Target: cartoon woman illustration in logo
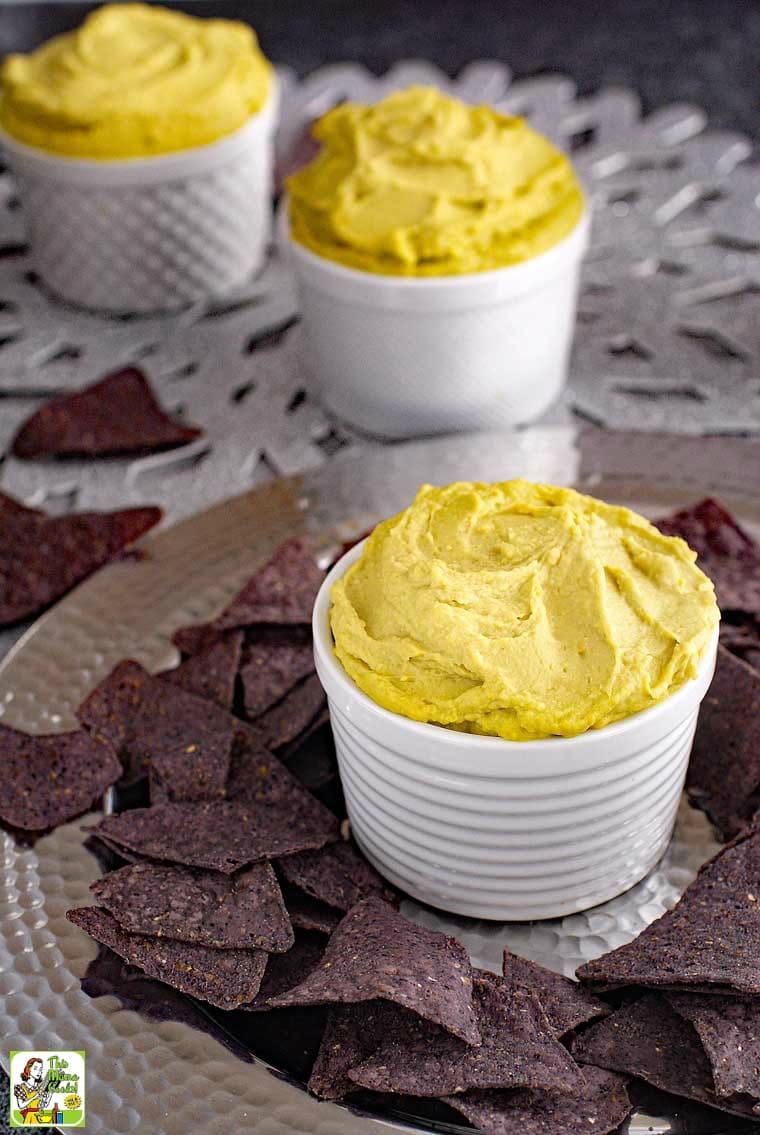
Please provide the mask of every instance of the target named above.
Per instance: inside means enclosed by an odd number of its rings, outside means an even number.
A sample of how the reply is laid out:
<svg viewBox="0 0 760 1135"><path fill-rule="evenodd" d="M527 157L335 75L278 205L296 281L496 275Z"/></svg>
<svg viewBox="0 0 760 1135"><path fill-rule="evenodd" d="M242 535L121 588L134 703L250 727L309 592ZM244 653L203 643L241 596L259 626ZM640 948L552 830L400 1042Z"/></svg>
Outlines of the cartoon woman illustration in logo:
<svg viewBox="0 0 760 1135"><path fill-rule="evenodd" d="M32 1057L27 1061L20 1078L22 1082L14 1086L14 1094L18 1103L25 1125L49 1124L49 1115L41 1116L41 1112L47 1113L52 1094L48 1087L48 1079L43 1083L44 1064L42 1059L38 1057Z"/></svg>

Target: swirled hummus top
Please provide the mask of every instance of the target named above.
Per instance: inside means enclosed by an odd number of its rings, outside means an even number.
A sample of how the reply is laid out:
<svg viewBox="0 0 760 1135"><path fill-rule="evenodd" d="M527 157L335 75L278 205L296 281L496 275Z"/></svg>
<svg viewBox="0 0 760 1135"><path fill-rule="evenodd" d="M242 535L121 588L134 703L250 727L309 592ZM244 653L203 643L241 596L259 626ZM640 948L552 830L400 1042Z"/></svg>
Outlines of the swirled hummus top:
<svg viewBox="0 0 760 1135"><path fill-rule="evenodd" d="M410 508L375 528L358 560L332 588L331 622L337 657L350 677L380 706L413 719L513 740L575 735L611 723L663 700L695 675L719 620L713 585L696 565L695 555L681 539L664 536L639 515L567 489L516 480L500 484L456 483L442 489L423 485Z"/></svg>
<svg viewBox="0 0 760 1135"><path fill-rule="evenodd" d="M73 157L111 159L150 156L192 148L213 142L241 127L266 102L272 85L272 69L260 50L254 33L246 24L220 19L199 19L180 12L139 3L111 4L92 12L76 31L53 38L29 55L9 55L0 72L0 124L13 138L51 153Z"/></svg>
<svg viewBox="0 0 760 1135"><path fill-rule="evenodd" d="M296 241L327 259L368 272L413 276L435 276L477 272L518 263L549 249L572 231L583 212L583 196L569 160L521 119L504 115L486 106L473 107L430 88L416 87L390 95L374 106L345 103L328 112L313 128L321 150L313 161L288 180L291 234Z"/></svg>

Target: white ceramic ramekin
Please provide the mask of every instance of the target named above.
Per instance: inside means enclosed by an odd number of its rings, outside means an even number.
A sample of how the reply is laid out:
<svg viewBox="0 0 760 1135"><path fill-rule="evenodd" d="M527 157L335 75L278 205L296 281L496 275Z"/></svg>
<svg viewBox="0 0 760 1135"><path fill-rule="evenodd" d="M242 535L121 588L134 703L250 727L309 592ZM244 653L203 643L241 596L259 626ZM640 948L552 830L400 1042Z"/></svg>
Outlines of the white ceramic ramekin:
<svg viewBox="0 0 760 1135"><path fill-rule="evenodd" d="M27 146L2 132L0 142L18 182L36 268L44 281L59 297L82 307L115 313L147 313L176 310L210 296L222 295L261 268L271 234L273 139L277 113L277 96L274 90L265 106L236 132L209 145L156 157L115 160L72 159Z"/></svg>
<svg viewBox="0 0 760 1135"><path fill-rule="evenodd" d="M561 917L606 902L642 879L662 855L671 837L701 701L710 684L715 666L717 633L697 676L664 702L615 724L574 737L521 742L471 735L407 719L381 708L359 689L335 658L329 622L330 587L361 554L361 545L346 553L327 577L316 600L313 621L316 667L328 698L340 772L353 834L368 858L389 881L417 899L445 911L483 919L524 920Z"/></svg>
<svg viewBox="0 0 760 1135"><path fill-rule="evenodd" d="M496 270L459 276L411 278L380 275L348 268L318 256L291 238L289 244L298 283L305 330L306 365L327 407L352 425L381 437L398 438L455 430L505 427L525 423L539 417L558 397L565 383L575 318L580 264L588 241L589 219L586 213L573 231L554 248L521 264Z"/></svg>

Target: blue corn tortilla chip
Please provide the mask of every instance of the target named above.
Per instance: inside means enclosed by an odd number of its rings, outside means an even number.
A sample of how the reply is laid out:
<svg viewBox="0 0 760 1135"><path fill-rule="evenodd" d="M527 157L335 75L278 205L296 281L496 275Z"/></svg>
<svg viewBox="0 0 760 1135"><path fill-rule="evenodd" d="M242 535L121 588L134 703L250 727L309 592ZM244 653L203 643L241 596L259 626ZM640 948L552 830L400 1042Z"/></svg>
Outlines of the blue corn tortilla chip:
<svg viewBox="0 0 760 1135"><path fill-rule="evenodd" d="M760 614L760 548L748 533L744 531L721 503L709 498L696 505L656 522L659 529L667 535L681 536L697 554L699 565L714 583L719 606L722 610Z"/></svg>
<svg viewBox="0 0 760 1135"><path fill-rule="evenodd" d="M738 1000L720 996L693 994L667 994L667 1001L680 1017L689 1022L696 1032L710 1064L715 1091L719 1097L746 1096L760 1101L760 1006L756 1000Z"/></svg>
<svg viewBox="0 0 760 1135"><path fill-rule="evenodd" d="M244 632L236 631L222 635L218 642L182 662L176 667L161 673L160 677L194 695L209 700L225 710L231 710L234 700L236 680L240 662Z"/></svg>
<svg viewBox="0 0 760 1135"><path fill-rule="evenodd" d="M390 1022L404 1016L413 1019L415 1015L386 1001L369 1001L356 1004L332 1005L328 1013L325 1029L308 1083L308 1090L320 1099L337 1100L361 1089L348 1076L348 1071L363 1062L379 1045Z"/></svg>
<svg viewBox="0 0 760 1135"><path fill-rule="evenodd" d="M226 790L234 728L231 719L224 730L216 734L198 731L196 739L172 748L160 749L155 752L151 760L149 771L151 801L153 801L159 785L163 799L176 803L204 801L224 798ZM188 730L194 722L188 715L184 720Z"/></svg>
<svg viewBox="0 0 760 1135"><path fill-rule="evenodd" d="M720 630L720 644L736 656L740 658L755 669L760 671L760 616L756 617L744 615L735 617L736 622L730 622L725 618L721 621Z"/></svg>
<svg viewBox="0 0 760 1135"><path fill-rule="evenodd" d="M41 612L101 567L118 556L162 519L162 510L153 507L137 508L109 513L81 513L54 518L41 511L28 508L6 494L0 492L0 626L7 626Z"/></svg>
<svg viewBox="0 0 760 1135"><path fill-rule="evenodd" d="M225 636L225 632L214 629L213 624L200 624L182 627L173 633L171 641L180 651L185 658L194 656L216 646Z"/></svg>
<svg viewBox="0 0 760 1135"><path fill-rule="evenodd" d="M445 1102L458 1111L484 1135L589 1135L607 1135L618 1128L631 1112L631 1104L626 1089L626 1079L612 1073L588 1067L584 1072L585 1088L574 1096L528 1090L506 1091L478 1091L447 1098Z"/></svg>
<svg viewBox="0 0 760 1135"><path fill-rule="evenodd" d="M637 986L744 996L760 994L760 833L748 832L703 866L694 882L687 888L678 904L650 925L633 941L580 967L577 973L581 980L601 989Z"/></svg>
<svg viewBox="0 0 760 1135"><path fill-rule="evenodd" d="M221 631L263 625L309 627L315 598L325 574L317 565L309 546L301 540L289 540L280 546L263 566L258 569L221 615L209 623L181 628L174 634L173 641L183 653L192 654L211 643Z"/></svg>
<svg viewBox="0 0 760 1135"><path fill-rule="evenodd" d="M98 907L85 907L67 911L67 918L101 944L107 946L126 961L142 970L148 976L160 980L184 993L222 1009L233 1009L253 999L258 992L266 965L268 955L262 950L218 950L193 943L127 933L108 912Z"/></svg>
<svg viewBox="0 0 760 1135"><path fill-rule="evenodd" d="M324 954L325 940L323 935L299 930L290 949L286 953L270 954L258 994L250 1004L242 1005L241 1009L257 1012L266 1011L271 1008L271 1000L299 984L312 970L318 966Z"/></svg>
<svg viewBox="0 0 760 1135"><path fill-rule="evenodd" d="M587 988L563 976L505 950L503 958L503 973L505 982L512 988L529 989L538 999L556 1036L562 1038L583 1024L608 1014L611 1008Z"/></svg>
<svg viewBox="0 0 760 1135"><path fill-rule="evenodd" d="M307 677L303 682L296 686L278 703L265 713L255 719L252 723L258 734L262 745L273 750L280 749L289 744L306 731L315 720L322 724L321 716L326 707L326 698L317 674Z"/></svg>
<svg viewBox="0 0 760 1135"><path fill-rule="evenodd" d="M96 856L103 870L107 872L124 865L124 863L131 863L144 862L143 858L110 841L99 832L92 832L85 841L85 845L89 851Z"/></svg>
<svg viewBox="0 0 760 1135"><path fill-rule="evenodd" d="M274 756L259 746L252 731L240 722L233 747L227 784L227 800L190 804L162 804L106 817L94 833L117 848L142 856L230 874L246 864L320 846L338 837L338 819L303 787Z"/></svg>
<svg viewBox="0 0 760 1135"><path fill-rule="evenodd" d="M28 832L40 832L60 825L88 810L121 775L121 765L111 746L81 731L43 736L33 736L0 724L0 777L2 784L0 795L0 822Z"/></svg>
<svg viewBox="0 0 760 1135"><path fill-rule="evenodd" d="M362 899L375 893L398 906L392 890L364 857L352 842L340 841L318 850L299 853L278 860L278 868L288 881L315 899L341 911L346 912Z"/></svg>
<svg viewBox="0 0 760 1135"><path fill-rule="evenodd" d="M317 566L312 551L306 543L300 540L289 540L281 545L272 556L252 577L223 613L213 622L216 629L223 630L260 624L291 625L310 625L314 600L324 578L324 572Z"/></svg>
<svg viewBox="0 0 760 1135"><path fill-rule="evenodd" d="M571 1052L579 1062L637 1077L665 1091L733 1114L758 1118L753 1112L753 1101L743 1096L717 1097L711 1067L698 1036L692 1025L672 1009L665 998L657 994L648 994L642 998L615 1011L611 1016L592 1025L572 1041Z"/></svg>
<svg viewBox="0 0 760 1135"><path fill-rule="evenodd" d="M472 1089L529 1088L571 1093L583 1086L580 1070L556 1037L536 997L528 990L511 988L499 976L483 974L474 980L473 1001L482 1043L478 1046L469 1045L440 1027L403 1011L387 1024L377 1049L360 1064L349 1068L348 1078L368 1090L432 1097L448 1096Z"/></svg>
<svg viewBox="0 0 760 1135"><path fill-rule="evenodd" d="M227 784L227 798L236 801L264 803L284 809L289 813L300 814L305 818L310 817L314 827L331 831L330 839L308 844L309 848L320 847L338 837L338 826L336 818L286 767L277 757L261 746L258 734L253 728L238 721L230 762L230 768Z"/></svg>
<svg viewBox="0 0 760 1135"><path fill-rule="evenodd" d="M91 885L91 890L101 905L109 911L124 930L134 933L196 943L218 949L262 949L268 952L285 952L293 945L294 935L274 872L268 863L257 864L232 877L215 872L197 870L170 864L145 861L111 872Z"/></svg>
<svg viewBox="0 0 760 1135"><path fill-rule="evenodd" d="M164 802L189 803L223 798L225 794L229 757L229 742L227 737L221 737L216 742L208 740L203 744L192 743L185 748L171 752L159 752L153 757L149 772L150 794L151 802Z"/></svg>
<svg viewBox="0 0 760 1135"><path fill-rule="evenodd" d="M472 972L468 956L461 943L442 934L413 924L379 898L371 897L357 904L344 918L331 938L320 967L296 988L274 1000L274 1006L340 1003L351 1003L379 999L392 1001L441 1026L471 1044L479 1044L481 1039L472 999Z"/></svg>
<svg viewBox="0 0 760 1135"><path fill-rule="evenodd" d="M337 756L330 721L329 712L326 707L298 738L280 751L280 757L294 775L312 791L317 791L336 781L338 776Z"/></svg>
<svg viewBox="0 0 760 1135"><path fill-rule="evenodd" d="M200 1006L183 994L160 981L150 978L122 959L108 947L100 946L97 957L89 963L82 981L82 989L89 997L112 996L117 998L123 1008L132 1010L151 1020L180 1022L213 1038L243 1059L252 1059Z"/></svg>
<svg viewBox="0 0 760 1135"><path fill-rule="evenodd" d="M316 808L304 807L302 800L292 798L271 804L225 801L188 804L161 804L147 808L138 808L104 818L95 834L102 833L112 844L145 857L231 874L248 864L307 847L320 846L336 836L337 823L329 812L325 819Z"/></svg>
<svg viewBox="0 0 760 1135"><path fill-rule="evenodd" d="M342 912L323 903L284 881L280 884L288 914L294 927L329 935L333 933L341 921L343 916Z"/></svg>
<svg viewBox="0 0 760 1135"><path fill-rule="evenodd" d="M54 457L99 457L145 453L172 448L186 444L201 435L202 430L173 419L162 409L145 375L135 368L130 367L107 376L82 390L57 396L33 413L19 429L12 446L13 455L22 459Z"/></svg>
<svg viewBox="0 0 760 1135"><path fill-rule="evenodd" d="M160 804L164 804L172 802L172 798L168 787L165 786L159 774L151 767L148 775L149 793L149 802L151 806Z"/></svg>
<svg viewBox="0 0 760 1135"><path fill-rule="evenodd" d="M757 808L760 791L760 672L720 646L715 677L701 706L697 729L687 774L686 786L691 802L705 812L726 839L738 833Z"/></svg>
<svg viewBox="0 0 760 1135"><path fill-rule="evenodd" d="M243 688L245 712L250 719L256 718L271 708L304 679L314 671L313 648L310 636L295 637L293 633L277 628L274 634L264 634L263 630L251 640L246 642L240 673Z"/></svg>
<svg viewBox="0 0 760 1135"><path fill-rule="evenodd" d="M211 702L193 695L149 673L138 662L127 660L118 664L85 700L78 710L79 721L92 735L103 739L113 747L125 768L124 784L140 780L153 765L166 795L176 801L212 798L224 795L236 720Z"/></svg>

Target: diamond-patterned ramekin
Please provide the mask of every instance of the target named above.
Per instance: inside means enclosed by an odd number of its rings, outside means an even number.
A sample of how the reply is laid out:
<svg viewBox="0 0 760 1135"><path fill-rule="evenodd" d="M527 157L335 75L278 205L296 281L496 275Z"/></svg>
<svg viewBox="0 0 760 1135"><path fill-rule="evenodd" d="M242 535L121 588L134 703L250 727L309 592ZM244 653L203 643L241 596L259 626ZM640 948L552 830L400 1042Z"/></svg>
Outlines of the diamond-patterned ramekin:
<svg viewBox="0 0 760 1135"><path fill-rule="evenodd" d="M327 694L341 777L353 834L370 861L389 881L417 899L443 911L484 919L519 921L561 917L595 906L622 893L650 872L671 839L701 701L710 684L715 666L717 632L697 677L660 704L614 724L575 737L519 742L468 734L408 719L379 707L356 686L335 657L329 623L330 587L361 554L361 544L342 558L324 582L315 605L313 627L317 671Z"/></svg>
<svg viewBox="0 0 760 1135"><path fill-rule="evenodd" d="M65 158L26 146L4 133L0 137L4 151L18 181L35 264L42 279L60 298L82 307L114 313L150 313L175 310L234 288L262 266L271 231L273 140L278 102L274 91L265 106L235 133L203 147L155 157L103 161Z"/></svg>

